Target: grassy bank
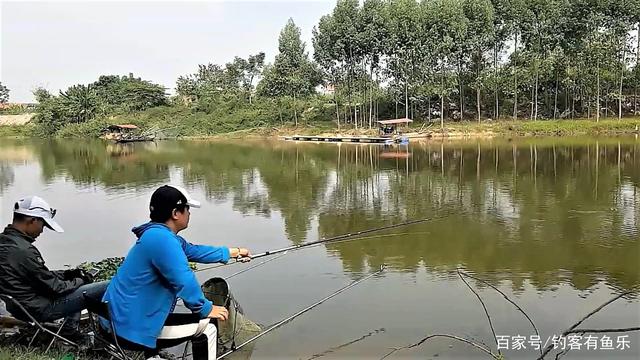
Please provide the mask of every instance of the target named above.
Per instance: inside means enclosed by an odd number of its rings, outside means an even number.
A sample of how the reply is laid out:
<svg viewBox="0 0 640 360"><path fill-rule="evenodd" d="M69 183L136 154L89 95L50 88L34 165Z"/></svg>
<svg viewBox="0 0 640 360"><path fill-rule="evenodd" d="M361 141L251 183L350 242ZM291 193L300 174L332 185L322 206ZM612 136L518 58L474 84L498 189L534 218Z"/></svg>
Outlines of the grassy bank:
<svg viewBox="0 0 640 360"><path fill-rule="evenodd" d="M36 135L35 130L37 126L33 124L26 124L24 125L6 125L0 126L0 137L35 137Z"/></svg>
<svg viewBox="0 0 640 360"><path fill-rule="evenodd" d="M480 123L474 122L466 122L444 125L448 131L453 133L473 135L481 134L507 136L564 136L587 135L615 135L628 134L637 132L640 126L640 117L626 118L620 120L614 119L609 119L598 121L585 119L567 120L545 120L531 121L527 120L521 121L489 121Z"/></svg>
<svg viewBox="0 0 640 360"><path fill-rule="evenodd" d="M413 124L408 128L401 128L402 132L410 136L439 138L444 137L450 138L473 137L504 137L563 136L591 136L606 135L611 136L638 133L640 126L640 117L617 120L604 120L597 122L593 120L581 119L576 120L498 121L468 122L445 123L443 132L438 124ZM333 124L325 123L317 126L284 126L246 129L228 133L223 133L212 136L196 136L191 138L213 137L238 138L253 136L284 136L297 134L302 135L359 135L378 136L378 129L358 129L343 126L339 129Z"/></svg>
<svg viewBox="0 0 640 360"><path fill-rule="evenodd" d="M370 129L364 128L357 129L343 124L339 129L335 121L322 121L308 112L301 113L297 127L291 122L281 122L272 109L259 107L237 111L228 112L220 110L213 113L195 112L187 108L166 106L156 108L130 115L118 115L107 118L101 118L82 123L75 123L64 125L53 135L60 138L96 138L103 134L106 127L110 124L132 123L143 129L161 129L159 135L170 138L177 137L194 139L223 137L232 138L283 136L296 134L305 135L377 135L377 128ZM549 136L606 135L617 135L637 133L640 126L640 116L619 120L610 118L597 122L593 119L520 121L507 120L499 121L481 121L445 122L443 132L437 122L427 124L417 120L408 128L402 128L404 133L426 137L488 137ZM40 125L30 123L26 125L0 126L0 137L40 137L47 133Z"/></svg>
<svg viewBox="0 0 640 360"><path fill-rule="evenodd" d="M191 138L206 138L222 136L236 138L251 136L278 136L298 134L303 135L335 134L350 135L377 135L377 127L355 129L352 125L338 127L336 122L322 119L331 119L331 115L326 113L319 114L313 110L300 112L298 126L294 126L293 121L281 121L273 107L258 107L238 111L217 111L213 113L195 112L183 107L161 107L152 109L133 115L123 115L110 118L108 123L132 123L144 128L158 127L166 130L166 135L170 135ZM637 132L640 125L640 117L618 119L609 118L597 122L593 119L520 121L507 120L497 121L481 121L445 122L443 133L438 122L427 124L421 121L416 121L407 129L402 130L406 133L418 133L422 135L436 137L446 136L450 137L479 136L483 137L500 136L565 136L588 135L617 135ZM59 132L61 136L75 137L84 134L94 137L104 125L104 121L95 120L85 124L67 126Z"/></svg>
<svg viewBox="0 0 640 360"><path fill-rule="evenodd" d="M50 360L54 359L57 360L78 360L82 358L76 354L60 352L53 350L46 354L45 355L41 349L28 349L23 347L9 346L4 347L0 347L0 360Z"/></svg>

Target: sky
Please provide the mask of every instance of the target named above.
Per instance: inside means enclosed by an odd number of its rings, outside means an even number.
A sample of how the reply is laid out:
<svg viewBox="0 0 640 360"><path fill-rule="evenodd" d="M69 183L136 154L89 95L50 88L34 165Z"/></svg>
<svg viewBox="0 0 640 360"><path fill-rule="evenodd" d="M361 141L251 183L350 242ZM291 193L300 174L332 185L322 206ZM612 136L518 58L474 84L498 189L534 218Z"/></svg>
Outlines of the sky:
<svg viewBox="0 0 640 360"><path fill-rule="evenodd" d="M101 75L133 75L164 85L171 94L178 76L195 72L199 64L215 63L223 64L232 60L235 56L246 57L261 51L265 52L267 61L271 62L277 53L278 35L290 16L301 29L303 41L307 42L307 50L312 53L312 30L321 17L333 9L336 0L248 1L238 0L216 1L90 1L76 2L46 1L36 2L0 0L0 82L10 89L10 102L34 102L32 91L40 86L56 93L72 85L92 83Z"/></svg>

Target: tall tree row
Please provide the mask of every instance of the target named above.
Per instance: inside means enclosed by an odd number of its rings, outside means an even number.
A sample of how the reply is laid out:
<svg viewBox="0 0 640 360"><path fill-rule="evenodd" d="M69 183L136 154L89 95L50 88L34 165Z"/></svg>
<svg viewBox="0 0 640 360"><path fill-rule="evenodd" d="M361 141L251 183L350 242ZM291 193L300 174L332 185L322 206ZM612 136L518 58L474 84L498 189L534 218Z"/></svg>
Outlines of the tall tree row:
<svg viewBox="0 0 640 360"><path fill-rule="evenodd" d="M638 112L639 56L638 48L640 0L467 0L338 0L332 12L322 17L313 31L314 59L322 71L323 81L335 91L331 95L337 122L349 122L355 126L369 126L380 116L405 117L421 120L433 120L432 116L437 115L442 123L446 118L455 119L512 118L525 119L589 117L598 120L604 117L620 117Z"/></svg>

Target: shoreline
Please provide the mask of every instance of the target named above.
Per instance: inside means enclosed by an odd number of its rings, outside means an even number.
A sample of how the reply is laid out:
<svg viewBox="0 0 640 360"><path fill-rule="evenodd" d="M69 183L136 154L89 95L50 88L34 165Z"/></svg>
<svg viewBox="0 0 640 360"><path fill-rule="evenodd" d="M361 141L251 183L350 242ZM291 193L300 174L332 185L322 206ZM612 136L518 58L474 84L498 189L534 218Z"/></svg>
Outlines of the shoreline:
<svg viewBox="0 0 640 360"><path fill-rule="evenodd" d="M446 123L442 132L439 123L419 123L407 128L398 129L412 141L422 141L432 139L480 139L526 137L596 136L614 136L640 134L640 117L633 117L620 119L605 119L598 122L592 119L560 120L500 120L496 121L486 120L479 123L475 121L451 122ZM367 129L357 129L349 127L336 128L334 123L326 122L318 125L280 126L256 127L214 134L189 135L175 137L184 140L207 140L230 139L266 138L276 138L295 135L334 136L378 136L377 128ZM40 137L37 124L28 123L19 125L0 125L0 138L25 138ZM76 139L80 138L91 139L96 138L95 132L85 133L81 132L72 132L74 136L56 136L60 138ZM154 123L146 123L142 128L157 125Z"/></svg>
<svg viewBox="0 0 640 360"><path fill-rule="evenodd" d="M423 141L433 139L457 140L468 139L482 139L524 137L600 136L614 136L640 134L640 117L618 119L608 119L597 122L588 119L570 120L539 120L535 121L527 120L518 121L508 120L476 122L469 122L445 123L444 133L440 128L439 124L432 123L432 125L421 128L415 126L402 133L412 141ZM208 135L185 136L180 139L193 140L241 139L250 138L277 138L295 135L310 136L378 136L377 129L343 129L323 127L303 126L294 127L287 126L280 127L245 129L232 132Z"/></svg>

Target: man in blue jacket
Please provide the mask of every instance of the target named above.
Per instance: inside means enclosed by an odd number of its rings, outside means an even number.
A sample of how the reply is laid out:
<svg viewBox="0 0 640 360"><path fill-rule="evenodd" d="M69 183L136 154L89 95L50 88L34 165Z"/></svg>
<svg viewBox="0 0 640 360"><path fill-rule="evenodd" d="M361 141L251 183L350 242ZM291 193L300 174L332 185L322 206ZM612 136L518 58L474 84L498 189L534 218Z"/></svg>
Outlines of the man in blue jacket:
<svg viewBox="0 0 640 360"><path fill-rule="evenodd" d="M206 299L188 262L208 263L227 262L231 257L250 259L250 254L247 249L193 245L176 234L188 227L191 208L200 207L200 203L192 199L184 188L166 185L159 188L153 193L150 203L150 222L131 229L138 239L111 281L103 298L109 305L115 330L119 343L144 351L146 359L159 359L158 349L170 347L189 340L193 341L194 360L212 360L216 358L216 327L208 320L213 319L227 320L228 314L226 307L214 305ZM179 297L192 314L172 313Z"/></svg>

